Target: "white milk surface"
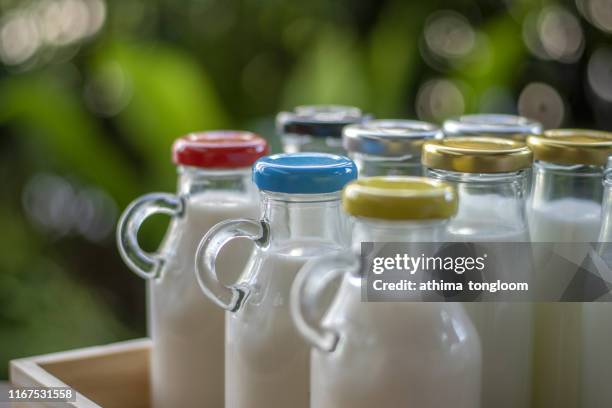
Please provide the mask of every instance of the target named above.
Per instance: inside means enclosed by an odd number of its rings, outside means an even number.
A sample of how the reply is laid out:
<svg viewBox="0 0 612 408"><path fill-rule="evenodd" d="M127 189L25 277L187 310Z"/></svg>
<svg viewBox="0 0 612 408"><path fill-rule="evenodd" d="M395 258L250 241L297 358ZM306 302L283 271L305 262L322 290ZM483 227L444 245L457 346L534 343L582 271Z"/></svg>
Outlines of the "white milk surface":
<svg viewBox="0 0 612 408"><path fill-rule="evenodd" d="M518 217L518 213L520 209L514 198L502 197L496 194L476 194L472 191L462 194L461 185L459 187L459 207L456 215L452 220L466 220L472 222L483 221L487 224L496 227L495 232L501 230L500 225L507 224L509 219L514 219Z"/></svg>
<svg viewBox="0 0 612 408"><path fill-rule="evenodd" d="M601 224L601 206L593 201L570 198L556 200L539 207L530 209L528 213L531 237L531 242L592 242L597 241Z"/></svg>
<svg viewBox="0 0 612 408"><path fill-rule="evenodd" d="M155 408L204 406L217 408L224 407L224 311L207 298L201 291L195 278L194 261L197 245L204 234L213 226L223 220L237 218L257 218L259 211L258 200L246 201L244 197L233 194L203 193L187 201L187 206L184 216L173 223L160 250L166 261L160 278L149 283L150 331L153 341L151 364L152 401ZM231 242L216 264L219 274L236 276L247 262L251 247L245 240Z"/></svg>
<svg viewBox="0 0 612 408"><path fill-rule="evenodd" d="M593 324L597 316L590 311L594 305L575 303L553 304L537 304L534 391L534 408L598 408L612 404L596 405L586 405L588 401L596 402L603 393L609 393L610 385L599 382L599 386L590 378L594 376L603 362L596 350L585 350L604 340L608 345L612 340L601 325ZM591 201L572 198L566 198L553 201L537 208L532 208L528 211L532 242L592 242L597 240L601 222L601 208L599 204ZM567 285L570 276L540 276L548 284ZM535 251L534 255L536 264L546 261ZM580 388L584 381L589 381L590 386ZM565 254L574 258L583 254ZM601 353L608 353L607 347Z"/></svg>
<svg viewBox="0 0 612 408"><path fill-rule="evenodd" d="M226 322L226 408L309 408L310 379L309 346L297 331L290 315L289 304L290 289L296 275L303 265L309 260L333 250L331 246L323 246L320 241L310 241L286 242L286 249L277 249L272 253L260 252L253 257L247 267L248 281L252 291L238 311L234 313L227 313Z"/></svg>
<svg viewBox="0 0 612 408"><path fill-rule="evenodd" d="M533 337L533 308L531 304L524 303L498 302L464 303L465 308L480 336L482 347L482 407L511 408L528 408L530 404ZM477 242L486 247L486 242L528 242L528 232L524 229L517 229L517 226L507 225L508 221L500 216L512 206L505 200L489 199L481 203L484 209L478 217L475 206L462 213L469 216L452 222L449 226L449 241ZM483 251L488 255L488 261L495 261L497 275L488 278L509 281L531 282L531 265L527 259L515 259L515 255L506 252L498 246L492 246Z"/></svg>
<svg viewBox="0 0 612 408"><path fill-rule="evenodd" d="M480 396L480 374L481 356L478 335L460 303L433 303L403 302L369 303L361 302L360 279L346 274L335 301L324 319L323 325L339 333L340 339L336 349L328 353L313 348L312 355L312 395L311 407L322 408L338 408L407 407L430 408L448 407L459 408L478 408Z"/></svg>

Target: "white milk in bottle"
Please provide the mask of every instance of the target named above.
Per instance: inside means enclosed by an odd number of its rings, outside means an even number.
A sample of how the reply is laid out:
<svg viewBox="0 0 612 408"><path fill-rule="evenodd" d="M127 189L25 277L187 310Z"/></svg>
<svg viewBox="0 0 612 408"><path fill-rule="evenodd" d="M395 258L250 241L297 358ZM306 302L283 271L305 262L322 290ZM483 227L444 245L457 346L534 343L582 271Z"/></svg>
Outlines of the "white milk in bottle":
<svg viewBox="0 0 612 408"><path fill-rule="evenodd" d="M256 256L252 265L252 278L248 283L256 287L266 285L265 291L252 293L250 301L256 303L256 307L248 305L232 314L227 313L227 336L226 355L231 391L228 390L227 403L231 407L252 406L278 408L292 406L307 406L307 397L310 385L308 349L296 332L287 307L287 299L279 294L288 294L294 278L304 264L322 253L330 251L338 251L338 247L321 248L320 242L314 241L289 242L288 247L264 259ZM302 396L302 401L296 401L296 396ZM278 384L284 385L277 388ZM296 255L298 251L303 253Z"/></svg>
<svg viewBox="0 0 612 408"><path fill-rule="evenodd" d="M198 399L213 388L216 394L223 386L224 317L208 299L202 297L195 280L193 260L201 236L219 222L233 218L255 216L260 212L256 196L246 197L241 195L202 193L186 206L185 216L173 226L160 253L169 254L164 269L170 272L163 273L158 280L151 280L149 284L150 330L156 349L151 355L152 388L153 399L160 402L159 407L172 406L174 401L184 401L195 407L202 402ZM250 252L250 246L245 242L237 242L232 244L218 261L218 266L231 275L236 276L246 265ZM184 392L187 386L198 394L195 398ZM211 373L212 366L221 371Z"/></svg>
<svg viewBox="0 0 612 408"><path fill-rule="evenodd" d="M527 140L535 155L533 190L528 209L531 238L532 242L593 242L597 240L601 223L602 175L606 157L612 150L612 139L607 133L587 130L549 130L541 136L532 136ZM597 350L591 348L606 335L597 327L592 327L592 316L590 311L594 305L578 303L542 303L537 306L534 391L534 408L555 407L563 408L600 407L596 404L586 404L587 400L596 401L599 393L608 393L609 385L596 387L596 382L589 381L590 387L584 386L587 375L589 365L599 366L602 361L592 359ZM546 287L554 294L562 293L573 277L552 271L538 277L540 287ZM538 270L543 271L547 261L540 250L534 246L534 259ZM580 261L587 253L582 247L576 247L575 253L563 253L566 257ZM588 332L582 329L586 324L589 328Z"/></svg>
<svg viewBox="0 0 612 408"><path fill-rule="evenodd" d="M289 293L295 275L308 260L346 248L346 222L340 210L340 191L346 183L356 178L357 169L350 159L336 155L317 153L296 153L269 156L261 159L254 166L253 178L261 193L263 201L263 212L260 220L236 220L220 224L209 232L203 239L197 254L197 265L199 281L205 294L226 310L226 407L231 408L309 408L310 372L307 345L298 334L290 316L289 305ZM236 283L226 287L216 279L216 271L226 274L215 261L218 251L228 240L235 237L247 237L255 242L255 249L247 267Z"/></svg>
<svg viewBox="0 0 612 408"><path fill-rule="evenodd" d="M413 407L426 408L448 407L479 408L481 352L477 333L460 303L376 302L362 302L362 281L355 266L359 263L358 252L346 252L314 260L301 270L292 289L292 314L299 330L313 347L311 357L311 407L323 408ZM372 177L348 185L343 194L343 207L354 218L353 248L358 251L361 242L434 242L444 239L446 221L456 210L456 197L452 188L444 183L416 177ZM311 320L326 293L327 286L321 282L331 282L334 276L341 276L342 282L330 307L320 325Z"/></svg>
<svg viewBox="0 0 612 408"><path fill-rule="evenodd" d="M525 202L526 178L533 159L532 153L524 143L509 139L485 137L458 137L429 142L424 145L422 158L428 176L448 182L456 187L459 197L459 207L457 215L448 224L448 241L477 242L488 256L488 262L494 262L494 276L485 276L489 281L516 282L532 282L532 266L529 259L516 259L516 255L502 243L528 242L529 234L524 210ZM464 303L465 307L480 335L483 351L482 406L502 408L529 408L531 396L531 370L533 310L531 304L514 302L484 302L480 303Z"/></svg>
<svg viewBox="0 0 612 408"><path fill-rule="evenodd" d="M153 342L151 354L151 402L155 408L198 406L224 407L223 385L224 359L224 314L208 299L201 296L195 277L193 260L201 236L217 223L231 218L255 216L259 211L258 195L250 179L250 165L267 152L266 140L247 132L220 131L193 134L177 140L173 149L175 162L179 167L179 187L177 195L163 194L150 194L134 202L123 215L118 232L119 247L123 258L134 271L148 279L149 332ZM156 254L143 253L137 246L138 229L145 218L154 213L171 214L172 220L163 242ZM229 275L236 276L247 263L250 248L247 242L236 242L219 258L219 263Z"/></svg>
<svg viewBox="0 0 612 408"><path fill-rule="evenodd" d="M359 177L383 176L387 175L400 176L423 176L421 161L421 148L424 141L434 139L440 139L443 135L438 126L425 122L410 120L398 120L384 119L382 120L370 120L363 123L346 126L343 131L343 144L349 155L355 162L359 171Z"/></svg>

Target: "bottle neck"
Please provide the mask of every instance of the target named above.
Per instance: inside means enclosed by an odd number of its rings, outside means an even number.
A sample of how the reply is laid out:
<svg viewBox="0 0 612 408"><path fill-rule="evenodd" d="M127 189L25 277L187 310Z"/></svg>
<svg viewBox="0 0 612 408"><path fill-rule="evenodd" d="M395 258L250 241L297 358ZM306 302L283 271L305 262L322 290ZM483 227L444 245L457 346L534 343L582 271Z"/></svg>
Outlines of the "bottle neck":
<svg viewBox="0 0 612 408"><path fill-rule="evenodd" d="M350 154L358 169L358 173L360 177L365 177L389 175L407 175L418 176L422 175L422 168L420 156L416 155L408 155L396 157L377 156L354 152Z"/></svg>
<svg viewBox="0 0 612 408"><path fill-rule="evenodd" d="M425 173L430 177L446 181L450 183L459 184L468 184L492 191L505 189L507 185L515 185L523 189L527 175L527 169L512 172L500 173L471 173L457 172L439 169L427 168Z"/></svg>
<svg viewBox="0 0 612 408"><path fill-rule="evenodd" d="M251 168L223 169L205 169L188 166L179 166L177 170L178 174L178 194L182 196L190 196L208 192L230 193L250 195L256 196L256 190L251 180Z"/></svg>
<svg viewBox="0 0 612 408"><path fill-rule="evenodd" d="M580 165L560 165L541 161L537 161L534 165L534 175L532 193L532 205L537 206L546 202L564 199L575 199L592 201L596 203L601 203L603 194L602 178L604 170L602 166Z"/></svg>
<svg viewBox="0 0 612 408"><path fill-rule="evenodd" d="M528 231L525 209L525 204L528 170L521 170L516 172L479 174L471 173L461 173L442 170L427 169L427 176L443 180L455 186L459 197L459 204L457 214L453 219L449 229L453 239L467 239L508 240L512 237L526 236Z"/></svg>
<svg viewBox="0 0 612 408"><path fill-rule="evenodd" d="M285 153L312 152L318 152L339 154L343 155L346 154L342 146L342 138L337 136L315 136L296 134L283 134L282 137L283 149Z"/></svg>
<svg viewBox="0 0 612 408"><path fill-rule="evenodd" d="M362 242L444 242L446 235L447 219L421 220L400 221L396 220L384 220L359 217L354 219L352 238L353 249L359 250L360 246Z"/></svg>
<svg viewBox="0 0 612 408"><path fill-rule="evenodd" d="M603 189L604 187L602 210L602 225L599 237L599 241L605 243L612 243L612 169L607 169L604 174ZM611 251L607 251L606 253L611 253Z"/></svg>
<svg viewBox="0 0 612 408"><path fill-rule="evenodd" d="M341 210L341 192L322 194L287 194L262 191L263 220L269 225L270 233L269 245L272 247L285 246L297 241L303 242L305 241L338 247L347 247L348 220Z"/></svg>

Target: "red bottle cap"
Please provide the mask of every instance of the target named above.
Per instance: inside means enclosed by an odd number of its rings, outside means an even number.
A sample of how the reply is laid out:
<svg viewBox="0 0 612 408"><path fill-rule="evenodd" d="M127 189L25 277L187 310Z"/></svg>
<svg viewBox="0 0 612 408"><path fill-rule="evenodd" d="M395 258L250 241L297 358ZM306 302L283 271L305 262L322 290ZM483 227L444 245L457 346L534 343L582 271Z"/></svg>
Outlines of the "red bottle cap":
<svg viewBox="0 0 612 408"><path fill-rule="evenodd" d="M265 139L251 132L230 130L218 130L192 133L176 140L173 146L173 160L175 164L180 165L209 168L232 168L249 167L259 158L268 154L268 144Z"/></svg>

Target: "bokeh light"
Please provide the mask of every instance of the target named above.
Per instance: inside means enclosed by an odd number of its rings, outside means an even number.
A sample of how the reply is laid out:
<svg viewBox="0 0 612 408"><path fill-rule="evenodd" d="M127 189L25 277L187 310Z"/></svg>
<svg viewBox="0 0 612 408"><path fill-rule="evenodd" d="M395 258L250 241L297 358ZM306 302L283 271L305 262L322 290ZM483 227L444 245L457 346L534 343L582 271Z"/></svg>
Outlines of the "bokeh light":
<svg viewBox="0 0 612 408"><path fill-rule="evenodd" d="M565 104L563 98L556 89L547 84L539 82L532 82L523 89L519 97L518 104L518 111L520 115L541 122L545 128L557 128L561 126L565 117Z"/></svg>
<svg viewBox="0 0 612 408"><path fill-rule="evenodd" d="M451 69L460 69L468 65L470 75L475 76L486 74L491 66L492 56L487 35L483 32L475 28L465 16L455 11L443 10L432 13L426 20L420 44L420 52L423 59L429 66L439 71L445 71Z"/></svg>
<svg viewBox="0 0 612 408"><path fill-rule="evenodd" d="M424 35L425 44L430 51L440 57L452 59L463 57L469 54L474 49L476 35L473 28L467 19L462 15L456 12L447 10L438 11L429 16L425 24Z"/></svg>
<svg viewBox="0 0 612 408"><path fill-rule="evenodd" d="M0 55L4 63L8 65L15 65L22 64L34 55L41 43L41 39L36 24L28 13L19 12L8 14L1 22L0 35Z"/></svg>
<svg viewBox="0 0 612 408"><path fill-rule="evenodd" d="M574 14L562 6L555 5L546 7L536 14L532 13L525 20L523 27L523 38L528 48L532 54L541 59L548 60L553 60L565 63L573 63L577 61L583 53L584 47L584 34L578 19Z"/></svg>
<svg viewBox="0 0 612 408"><path fill-rule="evenodd" d="M447 79L434 79L426 82L422 85L418 92L416 100L416 110L418 117L424 120L439 122L448 117L461 115L465 112L466 102L462 91L456 83Z"/></svg>
<svg viewBox="0 0 612 408"><path fill-rule="evenodd" d="M588 63L587 74L588 83L591 90L600 98L608 102L612 102L612 49L608 47L602 47L594 51L590 58Z"/></svg>
<svg viewBox="0 0 612 408"><path fill-rule="evenodd" d="M102 27L106 18L106 4L101 0L42 0L35 2L25 2L23 6L15 9L0 21L0 56L3 62L8 65L20 65L33 58L37 52L46 48L60 47L74 44L96 34Z"/></svg>
<svg viewBox="0 0 612 408"><path fill-rule="evenodd" d="M612 0L576 0L576 6L586 20L601 30L607 32L612 32Z"/></svg>
<svg viewBox="0 0 612 408"><path fill-rule="evenodd" d="M91 242L100 242L110 237L113 231L118 212L114 201L104 192L96 187L78 186L64 178L54 174L43 173L34 175L26 185L23 192L22 201L25 212L32 223L45 232L59 238L64 236L78 234Z"/></svg>

